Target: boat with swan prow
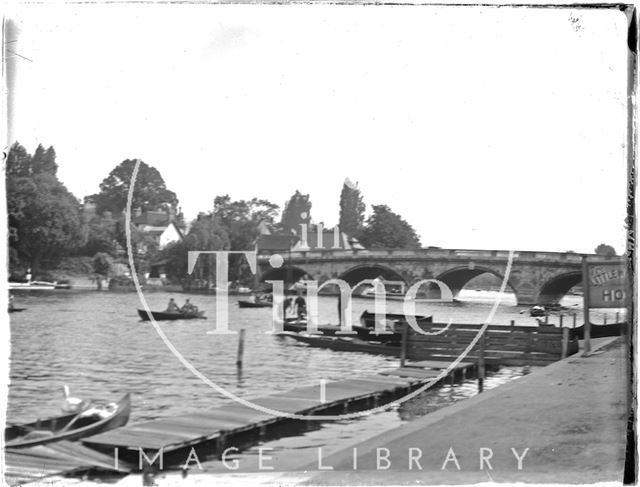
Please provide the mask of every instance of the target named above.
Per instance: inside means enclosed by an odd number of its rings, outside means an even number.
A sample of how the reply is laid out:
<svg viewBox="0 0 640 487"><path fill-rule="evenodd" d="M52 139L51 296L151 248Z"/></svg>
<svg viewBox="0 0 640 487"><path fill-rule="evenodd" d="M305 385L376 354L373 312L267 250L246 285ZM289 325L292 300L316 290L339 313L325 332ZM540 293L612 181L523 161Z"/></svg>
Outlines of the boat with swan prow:
<svg viewBox="0 0 640 487"><path fill-rule="evenodd" d="M65 385L65 402L63 406L65 414L24 424L9 424L5 429L5 439L4 444L6 449L17 449L43 445L64 440L71 441L80 439L123 426L128 422L131 410L131 398L129 393L125 394L118 402L106 404L102 406L94 405L89 401L68 397L68 389Z"/></svg>

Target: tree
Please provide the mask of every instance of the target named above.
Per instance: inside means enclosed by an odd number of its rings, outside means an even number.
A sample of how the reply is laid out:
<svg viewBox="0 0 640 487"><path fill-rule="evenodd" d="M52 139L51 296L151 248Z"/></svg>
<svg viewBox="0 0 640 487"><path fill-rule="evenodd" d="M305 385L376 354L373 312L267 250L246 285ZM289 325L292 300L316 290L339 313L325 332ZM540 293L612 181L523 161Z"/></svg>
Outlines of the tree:
<svg viewBox="0 0 640 487"><path fill-rule="evenodd" d="M166 261L165 268L167 275L170 279L183 279L189 281L195 279L205 280L207 289L213 281L215 274L215 267L214 260L206 256L199 259L192 277L187 275L188 252L195 250L227 250L230 244L228 236L224 229L217 223L213 215L200 214L196 220L192 222L188 233L182 241L171 244L158 253L158 258Z"/></svg>
<svg viewBox="0 0 640 487"><path fill-rule="evenodd" d="M419 238L413 227L397 214L391 211L389 207L385 205L372 205L373 213L367 220L366 225L359 237L360 242L367 248L420 248L420 243Z"/></svg>
<svg viewBox="0 0 640 487"><path fill-rule="evenodd" d="M117 257L118 246L116 221L107 214L106 216L95 216L88 222L86 232L86 243L80 252L84 255L91 256L100 253L105 253L113 257Z"/></svg>
<svg viewBox="0 0 640 487"><path fill-rule="evenodd" d="M282 215L281 224L285 232L289 233L294 232L299 233L301 228L300 225L304 223L309 224L311 220L311 216L310 213L312 205L308 194L303 195L297 189L295 193L285 205Z"/></svg>
<svg viewBox="0 0 640 487"><path fill-rule="evenodd" d="M46 151L40 143L34 153L31 164L34 173L48 173L56 176L58 167L56 161L56 154L54 148L50 146Z"/></svg>
<svg viewBox="0 0 640 487"><path fill-rule="evenodd" d="M167 189L164 180L157 169L141 161L135 183L132 200L132 210L138 208L145 211L162 209L166 211L177 209L178 201L175 193ZM113 169L100 185L100 192L86 198L95 204L97 213L101 214L105 211L109 211L116 216L125 210L130 183L137 160L127 159Z"/></svg>
<svg viewBox="0 0 640 487"><path fill-rule="evenodd" d="M19 258L30 266L34 275L40 269L42 261L46 259L52 261L75 249L83 244L79 202L57 178L53 169L57 167L55 160L50 160L48 165L34 164L32 158L23 147L16 143L11 148L7 158L8 162L7 175L7 208L11 225L9 243L15 250ZM39 158L47 151L39 150Z"/></svg>
<svg viewBox="0 0 640 487"><path fill-rule="evenodd" d="M213 215L217 223L226 233L229 240L230 250L253 250L257 238L260 232L260 223L273 227L279 206L268 201L255 198L249 201L242 200L232 201L229 195L217 196L214 201L214 211ZM229 261L230 280L247 282L252 279L253 274L243 256L231 254Z"/></svg>
<svg viewBox="0 0 640 487"><path fill-rule="evenodd" d="M356 184L351 183L347 178L343 185L340 200L340 207L339 226L340 230L350 236L358 236L362 230L364 223L364 218L365 206L359 189Z"/></svg>
<svg viewBox="0 0 640 487"><path fill-rule="evenodd" d="M102 280L108 277L111 270L111 265L112 263L111 258L108 254L99 252L93 256L93 268L94 272L97 276L97 282L98 290L102 290Z"/></svg>
<svg viewBox="0 0 640 487"><path fill-rule="evenodd" d="M51 174L39 174L30 178L26 177L12 178L7 182L7 197L8 211L16 225L16 240L12 242L21 257L27 260L34 274L39 268L43 258L55 259L67 251L82 245L82 238L79 209L79 203L71 193Z"/></svg>
<svg viewBox="0 0 640 487"><path fill-rule="evenodd" d="M616 256L616 252L614 248L614 247L611 246L603 243L596 247L595 252L598 255L607 257L611 257Z"/></svg>

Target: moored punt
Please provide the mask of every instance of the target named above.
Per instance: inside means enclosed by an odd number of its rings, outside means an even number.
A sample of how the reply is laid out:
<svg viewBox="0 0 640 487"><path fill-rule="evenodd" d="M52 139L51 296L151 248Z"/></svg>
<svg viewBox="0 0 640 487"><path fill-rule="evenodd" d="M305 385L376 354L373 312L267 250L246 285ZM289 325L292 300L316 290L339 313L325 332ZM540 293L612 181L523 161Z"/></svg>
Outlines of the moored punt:
<svg viewBox="0 0 640 487"><path fill-rule="evenodd" d="M590 338L600 338L618 336L626 333L627 325L626 321L621 323L616 323L605 325L590 324ZM584 325L577 327L569 330L569 336L572 338L576 337L579 341L584 339Z"/></svg>
<svg viewBox="0 0 640 487"><path fill-rule="evenodd" d="M204 311L199 311L194 313L178 312L171 312L151 311L151 316L152 314L154 320L158 321L177 320L206 319L204 315ZM149 315L145 310L137 309L138 313L140 317L143 321L149 321L150 319Z"/></svg>
<svg viewBox="0 0 640 487"><path fill-rule="evenodd" d="M21 312L26 310L28 308L21 308L12 307L8 308L8 310L9 313L17 312Z"/></svg>
<svg viewBox="0 0 640 487"><path fill-rule="evenodd" d="M272 303L266 302L254 302L243 300L238 300L238 304L239 308L261 308L272 307Z"/></svg>
<svg viewBox="0 0 640 487"><path fill-rule="evenodd" d="M324 348L341 351L346 351L361 352L386 355L400 356L401 352L400 342L375 343L357 338L348 338L312 335L306 334L286 333L286 336L307 344L313 347Z"/></svg>
<svg viewBox="0 0 640 487"><path fill-rule="evenodd" d="M407 315L403 314L390 313L386 313L384 316L385 321L392 325L396 325L401 324L407 321ZM363 326L371 328L375 327L375 313L372 313L366 310L360 315L360 321ZM432 316L412 315L413 318L419 323L425 323L433 321Z"/></svg>
<svg viewBox="0 0 640 487"><path fill-rule="evenodd" d="M86 409L72 414L68 414L30 423L17 425L10 425L5 430L5 448L12 448L16 449L47 444L63 440L72 441L125 425L128 421L131 409L131 401L130 394L126 394L121 400L110 408L99 409L95 408Z"/></svg>
<svg viewBox="0 0 640 487"><path fill-rule="evenodd" d="M391 333L375 334L373 328L357 325L352 325L352 330L360 340L378 342L398 342L401 338L401 334L395 332ZM309 333L307 321L301 320L294 318L287 318L283 325L283 330L288 332ZM343 330L339 325L318 325L317 328L318 333L327 336L334 336Z"/></svg>

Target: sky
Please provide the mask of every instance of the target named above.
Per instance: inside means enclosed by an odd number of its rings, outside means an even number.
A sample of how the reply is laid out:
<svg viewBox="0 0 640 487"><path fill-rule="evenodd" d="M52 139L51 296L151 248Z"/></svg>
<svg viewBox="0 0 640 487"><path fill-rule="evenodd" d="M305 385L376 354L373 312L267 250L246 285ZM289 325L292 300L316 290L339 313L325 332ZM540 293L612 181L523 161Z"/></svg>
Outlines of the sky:
<svg viewBox="0 0 640 487"><path fill-rule="evenodd" d="M97 192L99 183L123 159L139 158L159 170L189 219L211 209L215 195L230 194L233 199L265 198L281 206L297 190L311 195L313 220L332 227L338 220L340 190L346 177L358 183L369 213L372 204L386 204L416 228L424 247L592 252L599 243L608 243L622 253L625 243L627 91L626 17L618 10L466 7L329 5L75 4L54 7L25 3L8 10L4 19L12 21L7 38L8 142L18 141L33 153L38 143L56 148L60 178L78 198Z"/></svg>

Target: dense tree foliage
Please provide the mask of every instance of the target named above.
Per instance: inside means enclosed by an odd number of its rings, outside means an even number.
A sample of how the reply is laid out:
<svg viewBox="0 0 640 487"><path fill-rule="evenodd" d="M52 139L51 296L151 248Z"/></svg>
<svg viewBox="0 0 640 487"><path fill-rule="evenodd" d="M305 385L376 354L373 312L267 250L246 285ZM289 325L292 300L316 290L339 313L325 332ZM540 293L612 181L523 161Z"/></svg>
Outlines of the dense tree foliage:
<svg viewBox="0 0 640 487"><path fill-rule="evenodd" d="M6 183L7 189L7 206L10 227L9 242L19 260L31 268L34 275L40 268L43 260L54 261L83 244L83 235L81 229L80 206L78 201L56 177L57 165L55 161L55 152L52 147L45 151L40 145L33 157L17 143L11 147L7 159Z"/></svg>
<svg viewBox="0 0 640 487"><path fill-rule="evenodd" d="M177 211L178 200L175 193L167 189L165 182L158 170L144 162L140 162L132 198L132 209L140 209L144 211L154 210ZM124 211L127 201L129 186L137 160L127 159L113 169L100 185L100 192L90 196L85 200L93 202L96 206L96 213L101 214L105 211L110 211L113 215L117 215Z"/></svg>
<svg viewBox="0 0 640 487"><path fill-rule="evenodd" d="M188 251L203 250L209 251L229 249L230 243L227 233L217 222L213 215L200 214L196 220L192 222L188 233L183 240L169 245L158 253L158 260L164 260L166 274L171 279L186 281L197 279L207 281L207 285L214 281L215 269L214 259L202 256L192 276L187 276Z"/></svg>
<svg viewBox="0 0 640 487"><path fill-rule="evenodd" d="M611 257L616 256L616 252L614 248L614 247L611 246L603 243L596 247L595 252L598 255L607 257Z"/></svg>
<svg viewBox="0 0 640 487"><path fill-rule="evenodd" d="M81 250L81 255L92 256L98 253L106 253L113 257L117 256L119 248L117 237L117 223L109 214L101 216L94 216L85 226L86 238L86 242L84 246Z"/></svg>
<svg viewBox="0 0 640 487"><path fill-rule="evenodd" d="M229 242L229 249L238 251L254 249L256 239L260 232L260 225L266 225L269 229L274 226L279 207L269 201L255 198L248 201L244 200L232 201L229 195L215 197L214 205L214 217L218 225L226 232ZM231 280L247 282L252 279L253 275L244 257L240 255L231 255L229 259L229 273Z"/></svg>
<svg viewBox="0 0 640 487"><path fill-rule="evenodd" d="M362 230L364 223L364 219L365 205L362 196L358 187L347 179L343 185L340 198L340 205L339 226L340 230L350 236L358 236Z"/></svg>
<svg viewBox="0 0 640 487"><path fill-rule="evenodd" d="M311 220L311 209L312 205L308 194L301 194L297 189L295 194L289 199L285 205L282 215L281 224L283 230L287 233L295 232L299 235L301 227L300 225L304 223L309 224Z"/></svg>
<svg viewBox="0 0 640 487"><path fill-rule="evenodd" d="M373 213L368 219L365 226L359 237L360 242L367 248L420 248L420 243L419 238L412 226L408 223L399 215L390 210L389 206L383 205L372 205Z"/></svg>

